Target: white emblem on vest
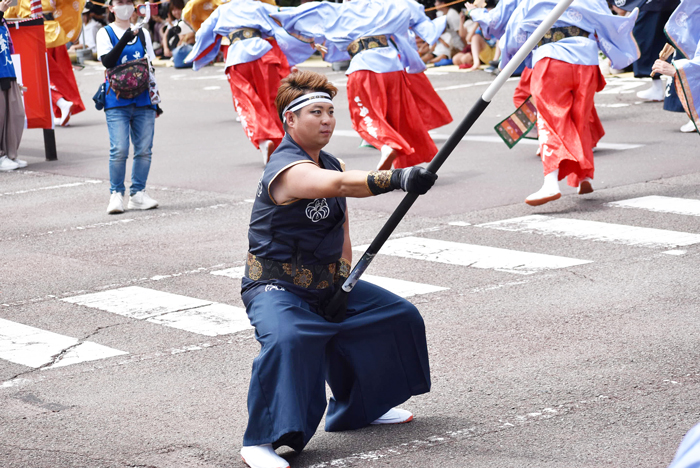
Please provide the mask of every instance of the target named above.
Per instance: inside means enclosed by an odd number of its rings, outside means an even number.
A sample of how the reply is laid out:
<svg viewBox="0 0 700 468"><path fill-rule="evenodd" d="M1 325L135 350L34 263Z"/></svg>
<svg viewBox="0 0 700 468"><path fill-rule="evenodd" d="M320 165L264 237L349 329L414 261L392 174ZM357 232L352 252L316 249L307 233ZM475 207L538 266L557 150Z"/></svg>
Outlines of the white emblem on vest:
<svg viewBox="0 0 700 468"><path fill-rule="evenodd" d="M330 209L325 198L320 199L316 199L311 202L307 205L305 212L308 218L313 222L317 222L326 218L330 215Z"/></svg>

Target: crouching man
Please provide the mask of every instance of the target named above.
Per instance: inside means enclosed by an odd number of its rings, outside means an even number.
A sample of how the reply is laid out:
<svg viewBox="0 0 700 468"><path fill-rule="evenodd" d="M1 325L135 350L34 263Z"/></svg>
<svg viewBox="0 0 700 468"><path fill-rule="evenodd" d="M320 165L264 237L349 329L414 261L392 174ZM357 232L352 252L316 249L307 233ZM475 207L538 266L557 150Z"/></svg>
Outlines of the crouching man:
<svg viewBox="0 0 700 468"><path fill-rule="evenodd" d="M381 171L345 171L343 162L322 150L328 143L335 127L333 98L338 90L323 75L308 71L292 73L282 82L275 102L286 132L282 142L272 155L258 186L249 228L249 251L242 286L242 298L262 349L253 364L248 400L249 419L241 452L242 458L251 468L284 468L290 465L273 450L284 445L301 452L316 431L326 409L325 381L334 395L329 401L325 430L330 431L354 430L373 424L393 424L410 422L414 416L409 412L395 407L413 396L428 392L431 388L424 322L417 309L410 302L370 283L360 281L348 295L346 318L340 322L331 322L325 306L349 274L352 259L346 197L368 197L398 189L424 195L438 177L420 167Z"/></svg>

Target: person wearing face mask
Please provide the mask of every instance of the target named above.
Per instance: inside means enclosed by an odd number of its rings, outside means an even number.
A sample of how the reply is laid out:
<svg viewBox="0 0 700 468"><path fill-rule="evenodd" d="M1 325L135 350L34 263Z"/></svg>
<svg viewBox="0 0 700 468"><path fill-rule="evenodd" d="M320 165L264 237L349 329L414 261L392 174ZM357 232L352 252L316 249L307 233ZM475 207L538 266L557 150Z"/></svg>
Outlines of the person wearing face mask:
<svg viewBox="0 0 700 468"><path fill-rule="evenodd" d="M124 182L130 135L133 142L134 152L128 209L138 209L143 210L156 208L159 204L144 191L150 168L156 113L161 111L158 106L152 104L149 89L130 99L118 97L106 81L105 110L110 139L110 155L109 166L111 194L107 212L112 215L124 212L123 200L125 191ZM132 0L115 0L108 7L110 12L114 14L115 20L100 30L97 35L97 56L108 70L118 65L147 57L152 61L155 57L149 32L138 25L132 27L130 20L135 8Z"/></svg>

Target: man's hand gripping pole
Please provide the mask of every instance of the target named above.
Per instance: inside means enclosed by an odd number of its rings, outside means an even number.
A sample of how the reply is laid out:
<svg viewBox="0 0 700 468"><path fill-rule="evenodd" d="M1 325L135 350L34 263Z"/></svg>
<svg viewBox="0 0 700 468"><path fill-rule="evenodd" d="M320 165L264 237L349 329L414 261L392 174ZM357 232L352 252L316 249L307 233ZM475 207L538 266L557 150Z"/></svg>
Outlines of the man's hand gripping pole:
<svg viewBox="0 0 700 468"><path fill-rule="evenodd" d="M480 116L503 85L532 51L546 33L554 24L571 4L575 0L561 0L526 41L520 49L473 106L465 117L440 149L437 154L427 167L428 172L436 173L458 144ZM347 295L354 287L361 276L411 207L418 198L417 194L407 193L370 245L352 271L347 279L326 305L324 309L324 315L330 322L340 322L345 319L347 304Z"/></svg>

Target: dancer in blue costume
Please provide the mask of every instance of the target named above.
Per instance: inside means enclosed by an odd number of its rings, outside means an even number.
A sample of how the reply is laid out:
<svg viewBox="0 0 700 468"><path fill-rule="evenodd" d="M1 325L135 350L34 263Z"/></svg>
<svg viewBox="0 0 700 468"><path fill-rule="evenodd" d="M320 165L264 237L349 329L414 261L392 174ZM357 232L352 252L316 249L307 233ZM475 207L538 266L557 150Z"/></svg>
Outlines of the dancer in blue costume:
<svg viewBox="0 0 700 468"><path fill-rule="evenodd" d="M415 41L408 38L410 29L430 44L437 41L444 28L445 20L431 21L426 17L423 8L413 0L355 0L339 4L324 2L310 2L293 9L283 10L271 15L288 31L323 45L327 48L326 61L349 60L347 91L353 127L366 142L380 150L381 156L377 169L403 168L431 161L438 149L427 131L442 123L452 121L446 106L434 110L435 117L427 117L420 109L422 99L416 99L416 85L418 79L424 87L432 86L426 78L411 79L406 74L417 74L425 71L425 66L415 46ZM433 91L431 99L440 99Z"/></svg>
<svg viewBox="0 0 700 468"><path fill-rule="evenodd" d="M273 151L281 142L284 135L282 124L276 114L274 101L281 79L290 74L290 68L310 57L315 50L312 44L303 42L287 33L269 15L277 11L277 7L255 0L233 0L218 7L202 24L196 35L195 45L184 61L192 62L195 71L214 60L220 49L222 37L227 36L230 42L226 55L225 70L229 83L235 108L246 136L255 147L260 150L265 165Z"/></svg>
<svg viewBox="0 0 700 468"><path fill-rule="evenodd" d="M697 131L700 127L700 4L696 1L684 0L670 17L665 27L665 33L674 46L685 58L674 60L672 65L658 59L654 64L652 70L658 73L673 76L678 96L691 121L680 130Z"/></svg>
<svg viewBox="0 0 700 468"><path fill-rule="evenodd" d="M360 281L348 295L346 320L333 322L326 320L325 304L348 276L352 258L346 197L367 197L398 189L424 195L438 177L420 167L380 171L345 171L343 162L322 150L330 140L335 126L333 98L338 90L323 75L308 71L293 73L283 80L277 95L276 105L286 131L283 141L272 155L259 182L249 228L249 249L242 289L242 298L262 349L254 361L248 397L249 419L240 455L251 468L282 468L290 465L273 450L285 445L300 452L312 437L326 410L325 382L334 394L329 402L325 430L330 431L352 430L375 424L406 423L414 418L410 412L395 407L415 395L428 392L431 388L424 322L417 309L408 301L372 284Z"/></svg>

